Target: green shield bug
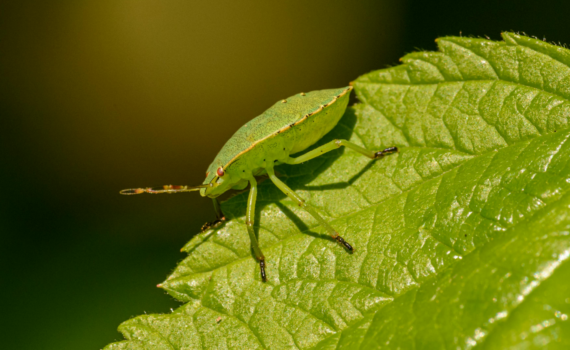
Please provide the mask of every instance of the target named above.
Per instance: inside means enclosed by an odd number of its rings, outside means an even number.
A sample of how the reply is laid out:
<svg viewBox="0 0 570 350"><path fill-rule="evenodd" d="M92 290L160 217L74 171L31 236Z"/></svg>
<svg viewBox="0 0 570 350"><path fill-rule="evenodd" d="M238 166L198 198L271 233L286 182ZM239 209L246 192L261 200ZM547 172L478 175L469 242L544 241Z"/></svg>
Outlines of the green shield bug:
<svg viewBox="0 0 570 350"><path fill-rule="evenodd" d="M345 140L335 140L294 158L289 155L303 151L315 143L331 130L344 114L352 87L343 88L324 90L298 94L276 103L262 114L241 127L226 143L208 168L204 182L198 186L174 186L170 185L154 188L122 189L121 194L130 195L144 193L172 193L200 191L201 196L212 198L217 218L215 222L205 224L201 230L209 229L225 220L217 197L230 189L244 189L250 185L246 214L246 224L253 251L260 265L261 279L266 282L265 258L259 247L253 228L257 189L255 176L267 174L273 183L293 201L309 213L329 232L330 236L346 248L351 253L354 248L340 236L321 216L314 208L309 205L275 175L274 166L280 164L300 164L337 148L344 146L372 159L376 159L399 151L395 146L379 151L371 151Z"/></svg>

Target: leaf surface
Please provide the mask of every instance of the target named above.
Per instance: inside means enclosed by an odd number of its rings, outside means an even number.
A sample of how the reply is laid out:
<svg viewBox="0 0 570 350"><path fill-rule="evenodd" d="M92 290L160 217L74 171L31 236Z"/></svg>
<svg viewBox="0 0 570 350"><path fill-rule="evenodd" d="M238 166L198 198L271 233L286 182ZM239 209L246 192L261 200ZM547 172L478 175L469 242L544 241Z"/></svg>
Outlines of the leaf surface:
<svg viewBox="0 0 570 350"><path fill-rule="evenodd" d="M260 245L267 259L268 283L260 282L258 265L252 255L244 221L247 193L240 194L223 203L222 208L230 221L223 227L196 235L184 248L188 255L162 285L169 294L186 303L169 315L145 315L128 320L119 327L127 340L109 345L106 349L301 349L450 348L569 347L570 331L567 319L570 312L570 147L570 67L570 51L533 39L506 32L503 43L480 39L450 37L437 39L440 52L417 52L403 57L401 66L370 72L353 82L361 103L349 108L338 126L318 144L342 137L372 150L398 145L400 153L373 162L350 150L338 150L300 165L278 167L280 178L325 216L341 235L357 249L350 255L331 239L311 216L298 208L269 181L260 183L256 219Z"/></svg>

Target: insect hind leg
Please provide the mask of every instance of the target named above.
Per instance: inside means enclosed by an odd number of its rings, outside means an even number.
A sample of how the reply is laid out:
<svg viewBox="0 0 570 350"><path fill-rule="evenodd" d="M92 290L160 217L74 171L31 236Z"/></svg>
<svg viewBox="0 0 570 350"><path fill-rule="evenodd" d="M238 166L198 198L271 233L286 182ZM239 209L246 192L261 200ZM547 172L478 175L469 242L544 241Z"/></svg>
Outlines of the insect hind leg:
<svg viewBox="0 0 570 350"><path fill-rule="evenodd" d="M336 231L333 227L326 222L314 208L309 205L291 189L288 186L275 176L273 168L268 168L267 171L272 182L283 192L292 200L312 215L329 233L329 235L345 248L347 250L352 253L354 249L351 244L345 241Z"/></svg>
<svg viewBox="0 0 570 350"><path fill-rule="evenodd" d="M338 139L330 142L304 154L298 157L294 158L289 157L284 163L291 164L299 164L307 161L322 155L326 153L336 149L344 146L365 156L371 159L376 159L381 158L386 155L398 152L398 147L390 147L385 149L381 151L372 151L355 144L349 141L342 139Z"/></svg>

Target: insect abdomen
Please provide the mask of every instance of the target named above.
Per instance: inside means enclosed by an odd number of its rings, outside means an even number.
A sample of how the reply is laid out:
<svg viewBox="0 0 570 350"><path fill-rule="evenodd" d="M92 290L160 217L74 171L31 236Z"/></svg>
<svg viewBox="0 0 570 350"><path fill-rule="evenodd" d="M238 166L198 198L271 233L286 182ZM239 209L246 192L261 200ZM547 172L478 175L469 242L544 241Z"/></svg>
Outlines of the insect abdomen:
<svg viewBox="0 0 570 350"><path fill-rule="evenodd" d="M246 164L251 165L258 163L260 158L267 157L280 160L307 148L316 142L332 129L338 122L344 113L352 87L324 90L298 94L276 103L261 115L255 118L239 129L226 143L208 170L212 171L220 167L229 168L235 162L241 163L240 168ZM237 160L243 158L241 162Z"/></svg>
<svg viewBox="0 0 570 350"><path fill-rule="evenodd" d="M296 134L296 138L295 143L291 150L290 154L292 154L303 151L318 141L336 126L343 115L348 103L349 91L339 97L336 101L332 101L329 105L324 105L320 111L318 111L312 115L307 116L305 120L298 124L293 126L293 130Z"/></svg>

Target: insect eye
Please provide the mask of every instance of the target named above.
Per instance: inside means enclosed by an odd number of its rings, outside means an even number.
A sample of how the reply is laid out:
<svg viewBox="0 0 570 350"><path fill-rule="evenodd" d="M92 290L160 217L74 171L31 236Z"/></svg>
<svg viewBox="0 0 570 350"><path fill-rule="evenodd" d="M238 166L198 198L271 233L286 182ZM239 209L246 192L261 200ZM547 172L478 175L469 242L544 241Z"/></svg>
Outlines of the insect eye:
<svg viewBox="0 0 570 350"><path fill-rule="evenodd" d="M220 177L224 176L225 173L222 167L221 167L217 169L217 175Z"/></svg>

